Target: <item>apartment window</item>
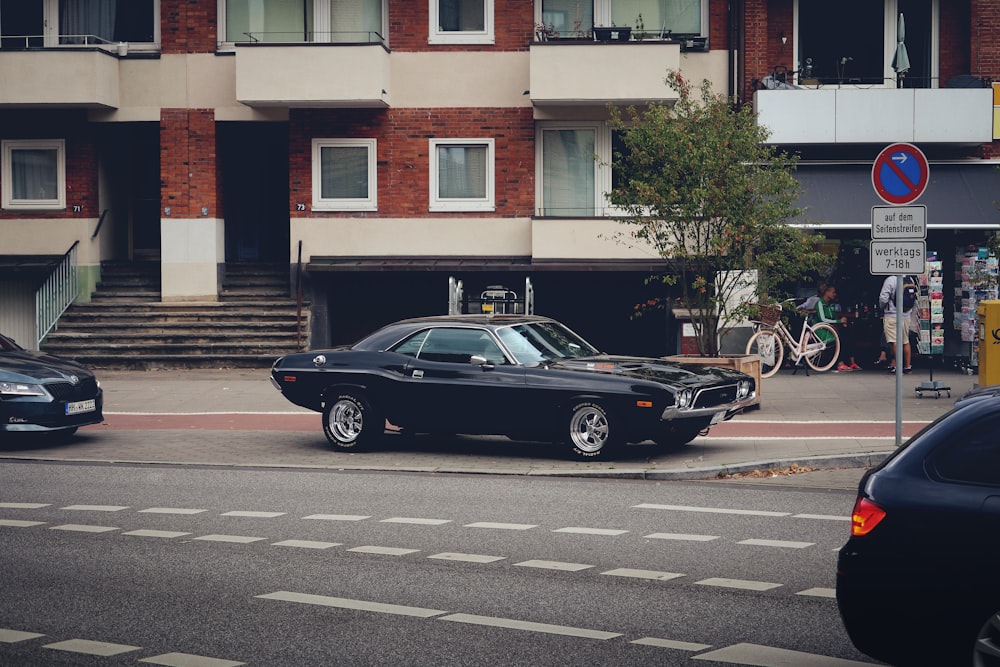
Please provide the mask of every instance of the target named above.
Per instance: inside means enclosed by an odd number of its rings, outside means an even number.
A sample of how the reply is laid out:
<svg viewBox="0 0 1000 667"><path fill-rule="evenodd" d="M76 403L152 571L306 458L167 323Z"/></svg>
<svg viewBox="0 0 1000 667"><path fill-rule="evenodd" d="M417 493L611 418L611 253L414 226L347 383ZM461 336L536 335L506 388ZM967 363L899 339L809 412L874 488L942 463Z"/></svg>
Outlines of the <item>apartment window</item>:
<svg viewBox="0 0 1000 667"><path fill-rule="evenodd" d="M4 209L28 209L49 210L65 208L65 144L63 140L33 140L29 141L5 141L0 144L2 159L0 170L2 177L0 184L3 194L2 204Z"/></svg>
<svg viewBox="0 0 1000 667"><path fill-rule="evenodd" d="M934 35L939 0L887 0L880 2L865 0L841 0L835 4L823 0L797 0L797 52L799 81L807 84L850 85L927 88L937 86ZM905 42L910 64L909 70L900 79L892 66L897 44L897 32L901 13L905 18Z"/></svg>
<svg viewBox="0 0 1000 667"><path fill-rule="evenodd" d="M125 42L142 50L142 44L152 49L158 41L159 19L159 0L0 0L0 49L14 49L32 47L51 47L61 45L98 45Z"/></svg>
<svg viewBox="0 0 1000 667"><path fill-rule="evenodd" d="M386 21L386 0L220 0L220 34L224 36L223 43L245 43L385 43L387 31Z"/></svg>
<svg viewBox="0 0 1000 667"><path fill-rule="evenodd" d="M493 16L494 10L494 0L430 0L430 9L429 44L494 44Z"/></svg>
<svg viewBox="0 0 1000 667"><path fill-rule="evenodd" d="M541 214L548 216L589 217L595 215L597 166L595 156L597 149L597 127L554 127L541 130Z"/></svg>
<svg viewBox="0 0 1000 667"><path fill-rule="evenodd" d="M591 3L574 0L541 0L540 16L535 19L553 27L561 36L582 36L592 31L594 25L605 26L625 26L636 27L641 14L644 30L655 35L668 31L674 34L703 36L707 22L708 0L595 0Z"/></svg>
<svg viewBox="0 0 1000 667"><path fill-rule="evenodd" d="M430 211L495 211L495 192L494 141L490 139L439 139L430 141Z"/></svg>
<svg viewBox="0 0 1000 667"><path fill-rule="evenodd" d="M376 139L314 139L312 150L313 184L313 210L346 211L377 211Z"/></svg>

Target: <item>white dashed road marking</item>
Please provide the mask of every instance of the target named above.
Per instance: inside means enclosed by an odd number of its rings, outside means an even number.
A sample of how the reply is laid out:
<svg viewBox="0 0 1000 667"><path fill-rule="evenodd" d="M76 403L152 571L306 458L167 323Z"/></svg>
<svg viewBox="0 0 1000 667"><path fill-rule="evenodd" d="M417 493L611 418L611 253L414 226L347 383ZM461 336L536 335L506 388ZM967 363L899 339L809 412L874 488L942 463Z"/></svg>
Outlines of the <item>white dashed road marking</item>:
<svg viewBox="0 0 1000 667"><path fill-rule="evenodd" d="M416 553L420 550L416 549L400 548L375 546L361 546L359 547L351 548L346 551L362 553L384 555L390 555L401 556Z"/></svg>
<svg viewBox="0 0 1000 667"><path fill-rule="evenodd" d="M169 667L237 667L246 663L194 655L183 653L170 653L138 660L138 662L151 664L162 665Z"/></svg>
<svg viewBox="0 0 1000 667"><path fill-rule="evenodd" d="M564 533L569 533L593 535L612 536L616 536L628 533L628 530L607 529L603 529L579 527L567 527L554 530L551 532Z"/></svg>
<svg viewBox="0 0 1000 667"><path fill-rule="evenodd" d="M447 611L422 608L342 598L282 591L256 596L259 598L356 610L424 618L430 618L448 613Z"/></svg>
<svg viewBox="0 0 1000 667"><path fill-rule="evenodd" d="M18 520L0 520L0 526L15 527L30 527L39 525L43 525L45 522L36 521Z"/></svg>
<svg viewBox="0 0 1000 667"><path fill-rule="evenodd" d="M246 536L228 535L212 534L193 538L194 540L223 542L236 543L250 543L264 540L267 538Z"/></svg>
<svg viewBox="0 0 1000 667"><path fill-rule="evenodd" d="M748 539L738 542L738 544L760 546L801 549L816 545L815 543L809 542L788 541L759 539Z"/></svg>
<svg viewBox="0 0 1000 667"><path fill-rule="evenodd" d="M59 508L63 510L86 511L115 512L124 510L129 508L127 506L105 505L72 505Z"/></svg>
<svg viewBox="0 0 1000 667"><path fill-rule="evenodd" d="M624 568L620 568L600 573L604 575L645 579L652 580L667 581L685 576L684 574L638 569Z"/></svg>
<svg viewBox="0 0 1000 667"><path fill-rule="evenodd" d="M836 591L832 588L822 588L818 587L804 590L797 593L795 595L806 596L810 596L836 599Z"/></svg>
<svg viewBox="0 0 1000 667"><path fill-rule="evenodd" d="M772 647L744 643L730 646L691 657L695 660L702 660L760 667L798 667L804 665L811 667L872 667L872 663L861 662L790 650Z"/></svg>
<svg viewBox="0 0 1000 667"><path fill-rule="evenodd" d="M437 620L457 622L478 625L536 632L601 640L606 640L621 636L621 633L615 633L565 626L531 622L511 619L480 616L460 613L441 617Z"/></svg>
<svg viewBox="0 0 1000 667"><path fill-rule="evenodd" d="M711 645L655 638L648 637L629 642L635 644L689 651L701 651L711 648Z"/></svg>
<svg viewBox="0 0 1000 667"><path fill-rule="evenodd" d="M384 519L380 522L389 523L424 525L432 525L434 526L447 524L453 522L450 520L419 518L396 517Z"/></svg>
<svg viewBox="0 0 1000 667"><path fill-rule="evenodd" d="M107 657L138 650L142 647L81 639L72 639L45 645L42 648Z"/></svg>
<svg viewBox="0 0 1000 667"><path fill-rule="evenodd" d="M852 518L850 516L836 515L806 514L796 514L791 518L798 518L818 520L843 521L849 522Z"/></svg>
<svg viewBox="0 0 1000 667"><path fill-rule="evenodd" d="M174 514L183 515L192 515L206 512L208 510L200 509L155 507L139 510L140 513Z"/></svg>
<svg viewBox="0 0 1000 667"><path fill-rule="evenodd" d="M765 591L780 587L782 584L766 582L725 578L709 578L694 583L701 585L730 588L746 590Z"/></svg>
<svg viewBox="0 0 1000 667"><path fill-rule="evenodd" d="M314 514L302 518L306 519L333 521L347 521L349 522L360 521L371 518L371 516L363 515L351 515L329 514Z"/></svg>
<svg viewBox="0 0 1000 667"><path fill-rule="evenodd" d="M529 524L503 523L487 522L474 522L476 523L467 524L463 527L472 528L501 529L502 530L529 530L537 527L537 525Z"/></svg>
<svg viewBox="0 0 1000 667"><path fill-rule="evenodd" d="M476 563L490 563L505 559L507 557L484 555L447 552L428 556L429 559L435 559Z"/></svg>
<svg viewBox="0 0 1000 667"><path fill-rule="evenodd" d="M303 548L322 549L331 548L337 546L341 546L341 543L315 541L297 540L291 539L272 543L273 546L283 546Z"/></svg>
<svg viewBox="0 0 1000 667"><path fill-rule="evenodd" d="M171 531L157 530L143 529L121 533L124 535L130 535L144 537L171 538L186 536L192 534L187 532Z"/></svg>
<svg viewBox="0 0 1000 667"><path fill-rule="evenodd" d="M42 634L15 630L4 628L0 628L0 643L15 643L45 636Z"/></svg>
<svg viewBox="0 0 1000 667"><path fill-rule="evenodd" d="M591 565L545 560L529 560L513 564L516 566L555 570L562 571L570 571L575 572L595 567Z"/></svg>
<svg viewBox="0 0 1000 667"><path fill-rule="evenodd" d="M654 533L644 536L645 538L656 539L690 541L710 541L719 539L719 536L690 534L664 533Z"/></svg>
<svg viewBox="0 0 1000 667"><path fill-rule="evenodd" d="M50 504L44 503L34 503L12 502L0 502L0 508L9 509L37 509L50 506Z"/></svg>
<svg viewBox="0 0 1000 667"><path fill-rule="evenodd" d="M59 530L81 532L100 533L120 530L119 528L113 527L90 525L66 524L65 525L53 526L49 529L54 530Z"/></svg>
<svg viewBox="0 0 1000 667"><path fill-rule="evenodd" d="M231 511L220 514L223 516L242 517L255 518L274 518L285 515L285 512L245 511Z"/></svg>
<svg viewBox="0 0 1000 667"><path fill-rule="evenodd" d="M716 508L689 506L669 505L643 503L632 507L636 508L688 512L707 513L730 514L738 515L759 516L782 517L791 515L787 512L782 512L738 509Z"/></svg>

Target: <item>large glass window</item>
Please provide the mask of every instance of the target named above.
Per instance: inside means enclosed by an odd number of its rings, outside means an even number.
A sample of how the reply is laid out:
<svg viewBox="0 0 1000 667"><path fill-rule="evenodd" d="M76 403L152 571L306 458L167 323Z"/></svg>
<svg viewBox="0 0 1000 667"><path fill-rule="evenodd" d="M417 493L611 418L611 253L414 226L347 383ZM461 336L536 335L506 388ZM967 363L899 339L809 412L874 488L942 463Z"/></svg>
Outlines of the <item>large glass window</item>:
<svg viewBox="0 0 1000 667"><path fill-rule="evenodd" d="M4 141L0 147L2 158L0 162L0 188L3 192L2 206L6 209L65 209L65 145L63 140L33 140L29 141Z"/></svg>
<svg viewBox="0 0 1000 667"><path fill-rule="evenodd" d="M376 139L314 139L313 144L313 210L377 210L376 159Z"/></svg>
<svg viewBox="0 0 1000 667"><path fill-rule="evenodd" d="M430 0L429 11L430 20L429 43L455 43L490 44L494 42L493 22L494 0Z"/></svg>
<svg viewBox="0 0 1000 667"><path fill-rule="evenodd" d="M383 10L383 0L330 0L330 37L328 41L335 42L362 43L375 43L384 41ZM317 35L317 41L326 41L321 35Z"/></svg>
<svg viewBox="0 0 1000 667"><path fill-rule="evenodd" d="M594 26L627 26L635 28L641 27L646 34L655 36L668 33L690 35L704 35L707 18L707 0L595 0L591 2L579 0L542 0L540 14L536 19L550 27L562 37L580 37L588 35Z"/></svg>
<svg viewBox="0 0 1000 667"><path fill-rule="evenodd" d="M491 211L495 209L494 196L494 143L492 139L438 139L430 141L430 178L431 184L430 211Z"/></svg>
<svg viewBox="0 0 1000 667"><path fill-rule="evenodd" d="M312 0L226 0L226 42L309 42L312 31L313 5Z"/></svg>
<svg viewBox="0 0 1000 667"><path fill-rule="evenodd" d="M594 216L596 204L596 127L584 128L554 128L541 130L541 162L542 216Z"/></svg>
<svg viewBox="0 0 1000 667"><path fill-rule="evenodd" d="M0 47L6 49L66 45L102 45L128 42L132 47L152 49L158 41L159 0L0 0Z"/></svg>

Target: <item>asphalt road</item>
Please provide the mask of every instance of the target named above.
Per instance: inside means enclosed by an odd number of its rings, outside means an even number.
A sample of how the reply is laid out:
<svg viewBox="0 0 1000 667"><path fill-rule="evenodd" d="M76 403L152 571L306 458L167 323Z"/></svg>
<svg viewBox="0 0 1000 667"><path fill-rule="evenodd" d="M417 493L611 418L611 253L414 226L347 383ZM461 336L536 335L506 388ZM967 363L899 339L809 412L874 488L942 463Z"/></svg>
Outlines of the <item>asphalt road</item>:
<svg viewBox="0 0 1000 667"><path fill-rule="evenodd" d="M0 465L0 600L0 665L120 665L140 663L201 667L232 665L581 665L734 665L836 667L869 662L854 650L842 630L832 596L836 550L846 539L853 492L719 483L366 472L3 461Z"/></svg>

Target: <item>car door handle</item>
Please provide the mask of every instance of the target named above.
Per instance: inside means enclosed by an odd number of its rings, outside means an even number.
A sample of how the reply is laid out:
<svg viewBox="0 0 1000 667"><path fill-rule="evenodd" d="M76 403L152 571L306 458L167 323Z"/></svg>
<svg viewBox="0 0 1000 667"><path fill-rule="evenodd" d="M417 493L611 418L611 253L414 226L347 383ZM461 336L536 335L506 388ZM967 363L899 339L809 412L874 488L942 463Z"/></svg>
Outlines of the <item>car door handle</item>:
<svg viewBox="0 0 1000 667"><path fill-rule="evenodd" d="M412 377L416 379L419 379L424 377L424 371L421 369L414 369L412 373Z"/></svg>

